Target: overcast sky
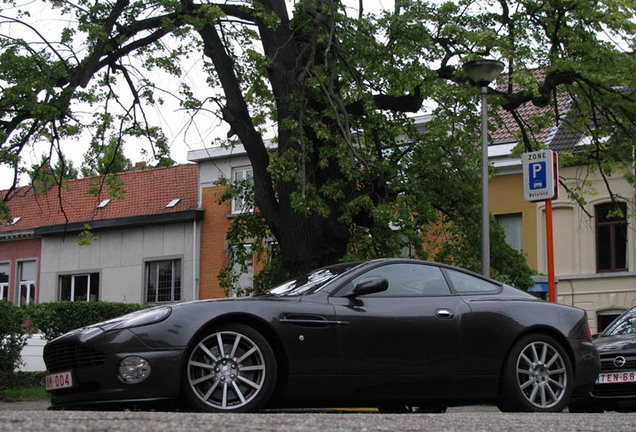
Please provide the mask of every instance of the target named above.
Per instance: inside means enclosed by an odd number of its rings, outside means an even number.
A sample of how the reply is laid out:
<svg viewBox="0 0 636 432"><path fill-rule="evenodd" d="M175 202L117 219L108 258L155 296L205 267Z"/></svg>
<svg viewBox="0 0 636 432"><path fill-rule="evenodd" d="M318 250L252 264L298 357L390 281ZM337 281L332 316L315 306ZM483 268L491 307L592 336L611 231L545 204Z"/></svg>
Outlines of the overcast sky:
<svg viewBox="0 0 636 432"><path fill-rule="evenodd" d="M173 101L158 107L149 107L147 114L154 117L156 122L160 124L169 140L171 148L171 157L178 163L186 163L188 150L200 149L212 145L215 139L223 139L227 133L227 126L211 115L199 119L196 124L191 124L187 113L179 109L178 105ZM56 41L59 37L59 29L65 24L65 18L43 9L40 2L31 2L31 18L28 22L46 37ZM88 148L87 137L81 140L65 141L62 149L66 157L71 159L75 168L79 169L84 160L84 154ZM182 79L194 89L200 89L203 95L205 91L205 78L200 72L202 59L194 59L191 67L187 69ZM21 155L24 167L39 163L41 155L49 151L48 142L43 144L26 148ZM14 24L10 26L0 23L0 30L2 34L21 37L28 41L38 37L33 31L23 26ZM394 6L394 0L366 0L364 12L368 12ZM7 189L13 182L13 170L0 164L0 189ZM140 147L130 141L124 148L126 156L134 163L144 160L139 153ZM164 75L157 78L158 85L170 87L176 92L179 81L173 77L168 78ZM15 12L5 5L2 14L11 16ZM20 185L26 185L29 177L23 174L20 178ZM344 1L357 10L358 0ZM171 100L166 95L166 101ZM87 112L86 119L90 121ZM289 0L290 5L294 2Z"/></svg>

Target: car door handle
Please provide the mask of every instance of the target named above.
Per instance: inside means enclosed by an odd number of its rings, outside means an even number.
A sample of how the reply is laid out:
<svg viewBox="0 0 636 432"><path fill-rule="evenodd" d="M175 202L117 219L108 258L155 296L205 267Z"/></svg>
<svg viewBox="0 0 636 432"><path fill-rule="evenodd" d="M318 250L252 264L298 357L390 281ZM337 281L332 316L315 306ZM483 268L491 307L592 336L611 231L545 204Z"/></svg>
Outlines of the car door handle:
<svg viewBox="0 0 636 432"><path fill-rule="evenodd" d="M454 318L454 315L452 311L448 309L437 309L435 313L438 318L443 319L450 319Z"/></svg>

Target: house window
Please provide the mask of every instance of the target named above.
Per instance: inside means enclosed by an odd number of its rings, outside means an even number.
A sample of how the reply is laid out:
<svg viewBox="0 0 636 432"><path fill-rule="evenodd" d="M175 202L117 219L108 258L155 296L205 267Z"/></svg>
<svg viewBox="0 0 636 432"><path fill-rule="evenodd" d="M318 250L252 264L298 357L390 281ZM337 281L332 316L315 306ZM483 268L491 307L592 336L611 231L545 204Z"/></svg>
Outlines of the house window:
<svg viewBox="0 0 636 432"><path fill-rule="evenodd" d="M238 275L237 285L231 296L249 296L253 290L254 269L253 268L254 257L252 253L252 244L245 244L244 246L246 255L243 267L240 263L235 263L233 267L233 274Z"/></svg>
<svg viewBox="0 0 636 432"><path fill-rule="evenodd" d="M0 263L0 300L8 301L9 279L9 263Z"/></svg>
<svg viewBox="0 0 636 432"><path fill-rule="evenodd" d="M235 187L239 188L239 193L237 197L232 200L232 213L236 214L253 211L250 197L252 192L253 176L253 170L249 167L244 167L242 168L235 168L232 172L232 182Z"/></svg>
<svg viewBox="0 0 636 432"><path fill-rule="evenodd" d="M626 203L607 203L595 206L596 226L596 238L597 268L598 272L621 271L627 269L627 232Z"/></svg>
<svg viewBox="0 0 636 432"><path fill-rule="evenodd" d="M175 260L167 260L147 262L145 270L146 302L149 303L175 302L181 300L181 260L177 259Z"/></svg>
<svg viewBox="0 0 636 432"><path fill-rule="evenodd" d="M522 251L523 245L523 235L522 214L517 214L499 215L495 216L496 220L503 229L505 234L505 242L515 250Z"/></svg>
<svg viewBox="0 0 636 432"><path fill-rule="evenodd" d="M99 273L88 273L90 274L68 275L60 276L60 300L73 301L99 301Z"/></svg>
<svg viewBox="0 0 636 432"><path fill-rule="evenodd" d="M31 261L18 262L18 287L17 304L20 305L27 304L35 302L36 282L37 268L37 264L35 260Z"/></svg>

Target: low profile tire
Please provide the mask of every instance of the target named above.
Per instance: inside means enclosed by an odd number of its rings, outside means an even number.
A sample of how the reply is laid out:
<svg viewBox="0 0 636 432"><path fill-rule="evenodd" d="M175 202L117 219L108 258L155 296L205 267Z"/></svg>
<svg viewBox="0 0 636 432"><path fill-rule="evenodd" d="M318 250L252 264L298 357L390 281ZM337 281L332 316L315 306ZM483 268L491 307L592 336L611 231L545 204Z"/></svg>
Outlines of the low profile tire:
<svg viewBox="0 0 636 432"><path fill-rule="evenodd" d="M533 334L522 338L512 348L503 368L499 407L503 412L561 412L569 402L573 387L573 368L569 357L559 342L547 335Z"/></svg>
<svg viewBox="0 0 636 432"><path fill-rule="evenodd" d="M266 404L273 392L277 378L276 361L274 353L266 339L253 328L242 324L237 323L219 326L213 329L197 341L190 351L186 361L184 375L184 401L194 410L208 412L249 412L258 410Z"/></svg>

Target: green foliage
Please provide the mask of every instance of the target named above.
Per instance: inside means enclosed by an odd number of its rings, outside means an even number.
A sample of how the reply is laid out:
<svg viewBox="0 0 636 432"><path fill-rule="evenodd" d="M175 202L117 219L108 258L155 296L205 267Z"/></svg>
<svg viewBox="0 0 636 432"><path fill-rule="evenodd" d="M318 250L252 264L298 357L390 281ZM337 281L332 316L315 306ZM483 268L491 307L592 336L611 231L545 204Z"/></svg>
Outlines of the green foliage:
<svg viewBox="0 0 636 432"><path fill-rule="evenodd" d="M266 274L293 274L342 259L407 254L476 268L479 254L478 219L474 205L479 201L478 92L458 65L467 60L486 56L502 59L507 65L497 90L488 99L493 111L500 108L518 121L520 150L533 150L545 144L539 132L558 121L591 137L589 150L570 156L569 163L585 164L605 176L623 170L628 181L636 181L630 167L615 162L631 158L636 147L634 135L636 74L634 4L623 0L585 1L465 0L441 2L397 1L393 10L363 15L340 2L298 1L271 0L206 4L175 2L46 2L54 12L74 17L57 37L43 44L0 35L0 162L19 169L21 152L43 141L55 146L86 133L90 136L87 164L90 174L122 171L121 147L142 141L151 145L152 157L159 165L170 164L168 140L145 113L148 108L162 105L165 97L176 96L182 108L193 115L211 112L229 124L231 141L243 143L254 171L253 191L231 183L226 198L250 199L262 218L237 218L227 238L231 259L225 269L226 289L231 289L237 268L244 268L249 248L267 263ZM492 239L494 273L506 280L527 279L528 269L495 232ZM204 75L197 86L181 84L178 95L160 87L154 73L184 82L187 67ZM3 26L23 26L31 21L19 6L3 11ZM425 106L434 116L421 131L409 116ZM542 114L521 120L518 108L530 105L547 108ZM276 239L279 255L266 260L263 241ZM583 200L584 184L570 191L572 199ZM265 145L264 135L273 136L274 150ZM113 179L110 194L124 193Z"/></svg>
<svg viewBox="0 0 636 432"><path fill-rule="evenodd" d="M49 394L45 390L41 383L38 387L18 388L12 388L5 390L0 390L0 401L7 402L32 401L39 400L49 400ZM0 379L3 379L2 374L0 374Z"/></svg>
<svg viewBox="0 0 636 432"><path fill-rule="evenodd" d="M94 241L98 240L99 236L98 238L92 231L92 227L88 224L84 224L84 230L79 233L78 236L78 244L81 246L89 245Z"/></svg>
<svg viewBox="0 0 636 432"><path fill-rule="evenodd" d="M11 303L6 301L0 301L0 372L11 373L21 362L20 353L25 344L29 335L24 330L23 325L26 319L26 316L23 309L16 307Z"/></svg>
<svg viewBox="0 0 636 432"><path fill-rule="evenodd" d="M125 157L123 150L123 142L117 137L111 137L104 146L98 141L92 141L90 151L86 156L84 164L82 168L82 174L86 177L109 174L114 174L129 171L133 165L131 160Z"/></svg>
<svg viewBox="0 0 636 432"><path fill-rule="evenodd" d="M46 193L49 187L55 185L63 185L65 180L76 179L79 174L78 170L74 167L72 161L68 161L61 153L54 166L51 168L51 158L46 155L42 155L40 163L36 165L32 165L31 169L28 173L32 184L39 192Z"/></svg>
<svg viewBox="0 0 636 432"><path fill-rule="evenodd" d="M13 399L18 399L18 397L12 397L10 392L6 390L31 389L40 388L44 391L44 383L46 372L12 372L0 371L0 400L10 401Z"/></svg>
<svg viewBox="0 0 636 432"><path fill-rule="evenodd" d="M27 307L27 314L31 321L31 325L43 333L45 339L49 341L65 333L78 328L121 316L131 312L145 308L147 306L136 304L119 303L109 302L82 302L56 301L58 302L44 303L36 305L31 305Z"/></svg>

